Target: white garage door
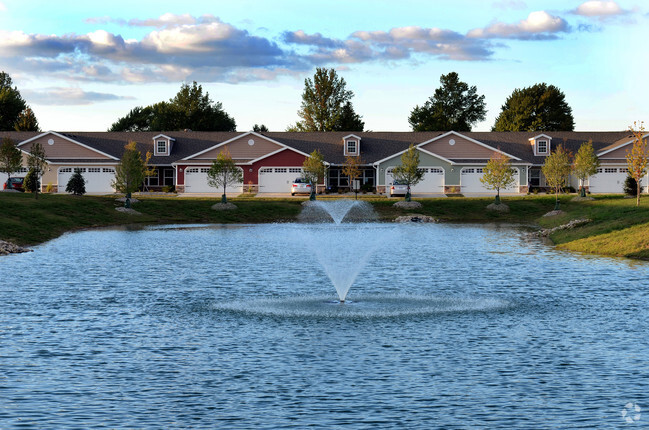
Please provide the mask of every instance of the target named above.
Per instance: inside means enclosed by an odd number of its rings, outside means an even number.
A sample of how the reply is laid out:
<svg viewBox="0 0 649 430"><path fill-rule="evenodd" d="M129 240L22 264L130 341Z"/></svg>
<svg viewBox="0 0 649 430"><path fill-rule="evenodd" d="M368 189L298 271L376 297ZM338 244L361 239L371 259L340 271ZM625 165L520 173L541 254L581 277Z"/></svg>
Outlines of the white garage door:
<svg viewBox="0 0 649 430"><path fill-rule="evenodd" d="M589 189L591 193L623 193L624 183L628 174L628 169L623 167L608 167L597 169L597 173L589 178Z"/></svg>
<svg viewBox="0 0 649 430"><path fill-rule="evenodd" d="M480 180L484 175L483 168L463 168L461 172L461 193L494 193L496 190L488 190ZM501 189L499 193L519 193L520 173L518 168L512 168L514 171L514 184L506 189Z"/></svg>
<svg viewBox="0 0 649 430"><path fill-rule="evenodd" d="M223 194L223 188L218 189L209 185L207 181L208 179L207 174L211 168L203 167L185 168L185 193L214 193ZM226 189L226 194L241 194L243 191L243 183L229 185Z"/></svg>
<svg viewBox="0 0 649 430"><path fill-rule="evenodd" d="M68 182L76 169L78 169L82 175L85 181L85 187L86 193L111 193L116 192L112 186L112 182L115 178L115 167L60 167L58 171L58 193L65 193Z"/></svg>
<svg viewBox="0 0 649 430"><path fill-rule="evenodd" d="M302 173L302 169L298 167L266 167L259 170L259 192L264 193L290 193L291 189L291 185L295 179L301 177Z"/></svg>
<svg viewBox="0 0 649 430"><path fill-rule="evenodd" d="M411 193L443 193L444 189L444 169L437 167L419 167L424 173L422 180L414 186L411 186ZM385 184L389 187L394 181L392 174L392 167L386 170Z"/></svg>

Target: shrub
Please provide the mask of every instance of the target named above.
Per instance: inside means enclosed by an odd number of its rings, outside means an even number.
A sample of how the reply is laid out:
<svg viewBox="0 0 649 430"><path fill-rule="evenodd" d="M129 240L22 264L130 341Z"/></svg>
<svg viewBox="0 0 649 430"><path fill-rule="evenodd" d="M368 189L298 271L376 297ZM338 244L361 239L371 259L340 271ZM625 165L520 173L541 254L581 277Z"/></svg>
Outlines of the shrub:
<svg viewBox="0 0 649 430"><path fill-rule="evenodd" d="M162 187L162 191L166 193L174 193L175 191L175 185L170 185L172 186L164 186Z"/></svg>
<svg viewBox="0 0 649 430"><path fill-rule="evenodd" d="M81 173L79 169L75 169L74 173L70 178L66 186L66 192L78 196L80 196L86 193L85 184L86 182Z"/></svg>
<svg viewBox="0 0 649 430"><path fill-rule="evenodd" d="M34 169L30 169L25 177L23 185L24 189L27 191L34 193L38 191L40 187L40 182L37 174Z"/></svg>
<svg viewBox="0 0 649 430"><path fill-rule="evenodd" d="M638 188L637 181L633 177L629 175L625 180L623 189L625 194L631 196L636 196L637 192L637 186Z"/></svg>
<svg viewBox="0 0 649 430"><path fill-rule="evenodd" d="M53 185L50 181L47 185L46 190L47 193L52 193L53 189Z"/></svg>

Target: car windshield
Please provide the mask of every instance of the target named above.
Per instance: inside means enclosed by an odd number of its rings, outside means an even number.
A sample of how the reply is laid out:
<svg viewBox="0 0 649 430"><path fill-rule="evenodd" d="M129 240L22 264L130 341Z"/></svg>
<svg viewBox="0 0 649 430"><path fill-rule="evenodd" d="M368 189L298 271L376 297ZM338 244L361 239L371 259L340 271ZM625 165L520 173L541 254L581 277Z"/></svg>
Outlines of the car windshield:
<svg viewBox="0 0 649 430"><path fill-rule="evenodd" d="M303 183L305 184L310 183L305 179L301 178L297 178L294 182L295 183Z"/></svg>
<svg viewBox="0 0 649 430"><path fill-rule="evenodd" d="M395 180L393 183L393 185L408 185L406 184Z"/></svg>

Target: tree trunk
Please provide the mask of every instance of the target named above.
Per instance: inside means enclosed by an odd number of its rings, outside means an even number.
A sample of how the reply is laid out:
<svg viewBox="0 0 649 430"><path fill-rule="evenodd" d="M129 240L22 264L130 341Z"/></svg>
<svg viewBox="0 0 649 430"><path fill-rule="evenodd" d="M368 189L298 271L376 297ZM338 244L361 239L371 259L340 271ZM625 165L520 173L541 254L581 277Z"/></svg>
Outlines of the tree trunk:
<svg viewBox="0 0 649 430"><path fill-rule="evenodd" d="M499 188L497 188L497 194L495 198L495 203L496 205L500 205L501 203L499 193Z"/></svg>
<svg viewBox="0 0 649 430"><path fill-rule="evenodd" d="M559 199L558 201L559 188L555 189L555 206L554 210L557 211L559 210Z"/></svg>
<svg viewBox="0 0 649 430"><path fill-rule="evenodd" d="M641 188L640 181L636 181L637 185L637 192L636 207L639 207L640 199Z"/></svg>

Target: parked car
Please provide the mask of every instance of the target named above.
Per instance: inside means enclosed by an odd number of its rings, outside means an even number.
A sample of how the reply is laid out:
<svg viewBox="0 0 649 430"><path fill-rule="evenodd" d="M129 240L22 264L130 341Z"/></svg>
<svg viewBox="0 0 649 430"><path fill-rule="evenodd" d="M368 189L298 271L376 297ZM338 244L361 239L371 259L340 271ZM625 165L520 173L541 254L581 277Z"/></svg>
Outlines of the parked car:
<svg viewBox="0 0 649 430"><path fill-rule="evenodd" d="M22 192L24 192L23 184L24 180L24 178L20 177L13 177L5 181L3 189L13 189Z"/></svg>
<svg viewBox="0 0 649 430"><path fill-rule="evenodd" d="M291 187L291 195L293 196L296 194L311 194L312 189L312 185L307 179L301 178L296 178Z"/></svg>
<svg viewBox="0 0 649 430"><path fill-rule="evenodd" d="M408 184L397 181L394 181L390 187L390 192L389 194L391 198L394 195L406 195L408 191Z"/></svg>

